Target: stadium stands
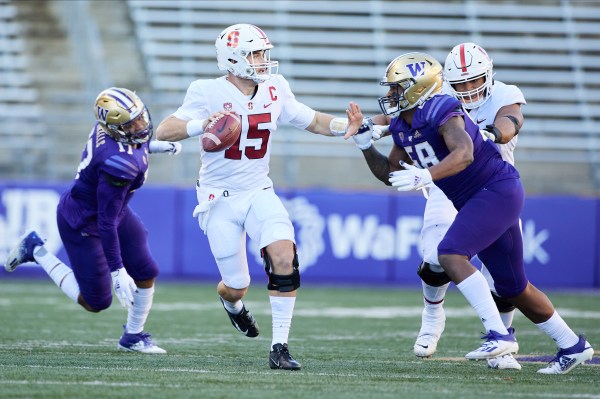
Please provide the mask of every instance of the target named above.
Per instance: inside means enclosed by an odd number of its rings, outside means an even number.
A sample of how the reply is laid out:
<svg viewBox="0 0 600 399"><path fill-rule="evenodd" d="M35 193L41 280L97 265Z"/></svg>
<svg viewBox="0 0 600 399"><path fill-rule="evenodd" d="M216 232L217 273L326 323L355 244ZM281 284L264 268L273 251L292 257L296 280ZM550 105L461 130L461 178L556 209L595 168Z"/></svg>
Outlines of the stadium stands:
<svg viewBox="0 0 600 399"><path fill-rule="evenodd" d="M586 1L550 0L540 3L515 1L461 0L428 2L379 0L365 1L261 1L127 0L124 6L111 8L111 17L128 26L119 28L134 35L101 34L105 50L124 40L140 53L134 56L142 60L145 76L141 79L137 62L128 70L122 59L116 68L117 57L106 58L113 77L119 84L137 89L149 105L156 121L173 112L180 103L190 82L196 79L220 76L215 60L214 39L225 26L240 22L255 23L265 30L276 47L273 55L298 98L315 109L341 115L350 100L356 100L367 114L379 113L376 98L384 92L377 84L388 62L401 53L412 51L426 51L442 61L451 47L462 41L474 41L485 47L494 59L496 78L519 85L529 103L524 108L526 119L517 150L517 162L528 192L600 193L600 24L600 4ZM272 176L279 186L304 186L381 188L381 184L371 177L357 150L349 143L282 127L274 137ZM150 176L154 181L187 184L194 179L197 167L196 142L188 139L178 166L154 168ZM5 98L18 93L20 101L36 102L39 96L18 67L19 61L9 61L14 67L10 74L24 83L0 94L0 105L7 103ZM13 13L0 28L0 32L15 28L14 10L20 2L0 0L7 15ZM6 33L0 33L0 57L18 58L17 44L7 44ZM90 14L102 28L107 10L96 5ZM23 35L11 34L11 42L27 41ZM378 145L384 153L389 150L389 141ZM48 104L36 104L44 109L46 113ZM73 96L73 101L81 101L81 97ZM62 102L68 102L70 97L65 95Z"/></svg>
<svg viewBox="0 0 600 399"><path fill-rule="evenodd" d="M528 100L525 110L526 122L519 141L518 162L523 169L548 178L558 162L570 164L561 171L597 187L590 164L596 163L600 146L600 6L581 2L549 1L542 5L529 5L518 2L453 1L424 7L422 2L403 1L337 2L277 2L263 1L223 3L184 1L179 2L128 0L153 88L164 93L179 93L175 107L191 80L219 75L214 62L214 35L225 26L242 21L256 24L266 30L277 47L274 55L281 63L280 70L289 80L298 98L316 109L338 114L343 111L350 98L358 101L367 113L379 112L375 98L382 93L377 81L388 62L400 53L411 51L429 52L443 62L448 50L458 42L473 40L483 45L494 58L497 79L520 86ZM342 142L328 142L319 137L284 129L285 133L274 136L276 154L285 157L293 156L310 157L361 156Z"/></svg>
<svg viewBox="0 0 600 399"><path fill-rule="evenodd" d="M0 5L0 140L2 144L0 148L0 175L16 170L20 173L27 174L38 172L45 159L47 148L43 126L41 123L42 109L39 103L39 94L28 71L29 61L25 51L25 40L22 34L22 27L17 17L17 7L5 0L1 0Z"/></svg>

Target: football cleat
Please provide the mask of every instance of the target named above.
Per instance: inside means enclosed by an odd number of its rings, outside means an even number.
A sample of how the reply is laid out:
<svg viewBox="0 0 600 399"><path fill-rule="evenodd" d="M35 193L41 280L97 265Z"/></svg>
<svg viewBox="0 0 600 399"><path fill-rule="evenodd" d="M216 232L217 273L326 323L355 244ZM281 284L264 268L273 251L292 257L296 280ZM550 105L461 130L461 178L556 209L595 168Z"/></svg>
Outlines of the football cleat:
<svg viewBox="0 0 600 399"><path fill-rule="evenodd" d="M142 332L135 334L131 334L124 332L120 339L118 343L118 349L123 350L129 352L137 352L147 354L166 354L167 352L163 349L154 344L151 338L151 334L142 331Z"/></svg>
<svg viewBox="0 0 600 399"><path fill-rule="evenodd" d="M413 348L413 351L416 356L424 358L432 356L436 351L437 347L437 343L440 337L435 335L424 334L418 336Z"/></svg>
<svg viewBox="0 0 600 399"><path fill-rule="evenodd" d="M487 359L488 367L494 369L510 369L521 370L521 366L518 362L513 356L512 354L506 354L501 356L494 358Z"/></svg>
<svg viewBox="0 0 600 399"><path fill-rule="evenodd" d="M259 329L255 319L249 311L243 305L242 311L238 314L233 314L226 309L223 300L220 296L220 299L228 316L229 316L231 322L235 329L239 331L243 334L248 337L257 337L259 334Z"/></svg>
<svg viewBox="0 0 600 399"><path fill-rule="evenodd" d="M517 353L519 348L518 344L514 335L514 330L509 331L507 335L502 335L492 330L491 330L481 338L486 340L479 348L465 355L465 358L471 360L476 360L494 358L511 353Z"/></svg>
<svg viewBox="0 0 600 399"><path fill-rule="evenodd" d="M35 247L44 245L44 242L33 229L21 236L20 241L9 253L4 266L5 266L6 271L11 272L15 270L20 265L27 262L35 262L33 254Z"/></svg>
<svg viewBox="0 0 600 399"><path fill-rule="evenodd" d="M443 308L439 308L437 312L432 312L425 308L422 313L422 322L419 334L413 348L414 354L418 357L429 357L435 353L437 346L437 344L445 327L445 313Z"/></svg>
<svg viewBox="0 0 600 399"><path fill-rule="evenodd" d="M579 342L575 345L569 348L559 350L555 358L544 368L538 370L537 372L543 374L565 374L569 372L578 365L592 359L594 351L591 345L585 339L581 334L579 337Z"/></svg>
<svg viewBox="0 0 600 399"><path fill-rule="evenodd" d="M301 364L294 359L290 354L288 350L288 343L281 344L277 344L273 345L272 349L269 355L269 367L272 369L297 370L301 370Z"/></svg>

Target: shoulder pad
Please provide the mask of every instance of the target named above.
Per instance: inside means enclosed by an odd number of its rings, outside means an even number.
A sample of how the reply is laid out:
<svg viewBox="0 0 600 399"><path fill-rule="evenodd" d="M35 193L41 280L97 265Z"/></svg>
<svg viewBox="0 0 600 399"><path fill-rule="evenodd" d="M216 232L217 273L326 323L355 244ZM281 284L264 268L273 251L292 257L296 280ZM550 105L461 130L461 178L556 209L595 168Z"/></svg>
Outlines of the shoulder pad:
<svg viewBox="0 0 600 399"><path fill-rule="evenodd" d="M136 178L140 172L140 171L137 165L124 157L116 154L111 156L104 161L104 165L103 170L107 173L119 179L132 180Z"/></svg>

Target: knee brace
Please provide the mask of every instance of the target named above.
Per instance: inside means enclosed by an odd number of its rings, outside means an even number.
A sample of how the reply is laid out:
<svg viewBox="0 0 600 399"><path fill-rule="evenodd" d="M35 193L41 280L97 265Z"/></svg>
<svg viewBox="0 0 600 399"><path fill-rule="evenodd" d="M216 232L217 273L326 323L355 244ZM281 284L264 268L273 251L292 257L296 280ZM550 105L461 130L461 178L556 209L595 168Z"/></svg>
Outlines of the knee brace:
<svg viewBox="0 0 600 399"><path fill-rule="evenodd" d="M293 268L293 272L288 275L279 275L272 273L272 262L268 254L265 249L261 249L261 257L262 255L265 270L268 277L268 290L275 290L281 292L289 292L294 291L300 287L300 283L299 264L295 244L293 248L294 252L294 256L292 264Z"/></svg>
<svg viewBox="0 0 600 399"><path fill-rule="evenodd" d="M507 313L512 311L516 308L515 307L512 303L507 300L503 298L498 296L492 292L492 296L500 313Z"/></svg>
<svg viewBox="0 0 600 399"><path fill-rule="evenodd" d="M444 271L440 272L435 272L431 270L429 263L422 261L418 268L417 273L422 280L427 284L434 287L439 287L445 285L451 281L447 274Z"/></svg>

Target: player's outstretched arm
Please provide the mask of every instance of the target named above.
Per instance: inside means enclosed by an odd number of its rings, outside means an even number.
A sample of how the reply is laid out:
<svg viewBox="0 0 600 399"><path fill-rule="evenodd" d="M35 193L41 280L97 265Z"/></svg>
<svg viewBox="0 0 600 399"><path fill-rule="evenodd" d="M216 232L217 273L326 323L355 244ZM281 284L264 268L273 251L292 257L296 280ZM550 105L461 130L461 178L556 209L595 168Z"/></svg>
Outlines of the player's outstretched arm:
<svg viewBox="0 0 600 399"><path fill-rule="evenodd" d="M163 120L159 125L156 130L156 135L158 140L163 141L179 141L190 137L187 131L187 125L189 121L185 121L177 118L171 115Z"/></svg>
<svg viewBox="0 0 600 399"><path fill-rule="evenodd" d="M515 137L519 132L523 124L524 119L521 110L520 104L510 104L499 109L496 115L494 123L486 126L484 130L488 132L491 139L496 143L504 144L507 143Z"/></svg>
<svg viewBox="0 0 600 399"><path fill-rule="evenodd" d="M177 142L162 141L158 140L154 140L149 143L149 152L152 154L166 153L170 155L176 155L180 153L182 148L181 144Z"/></svg>

